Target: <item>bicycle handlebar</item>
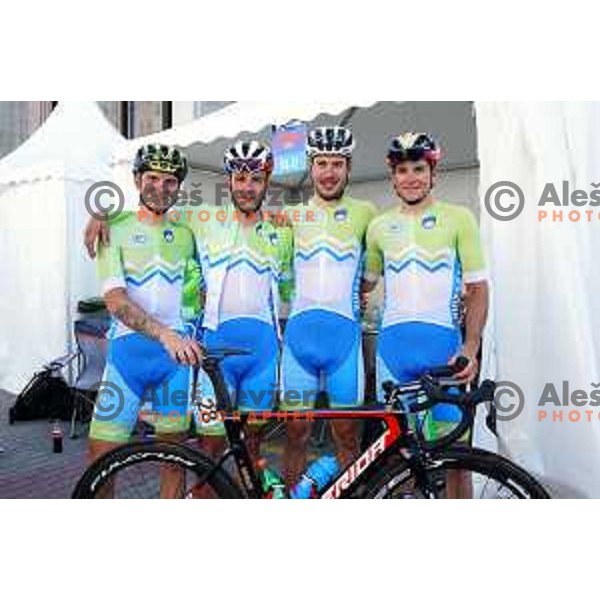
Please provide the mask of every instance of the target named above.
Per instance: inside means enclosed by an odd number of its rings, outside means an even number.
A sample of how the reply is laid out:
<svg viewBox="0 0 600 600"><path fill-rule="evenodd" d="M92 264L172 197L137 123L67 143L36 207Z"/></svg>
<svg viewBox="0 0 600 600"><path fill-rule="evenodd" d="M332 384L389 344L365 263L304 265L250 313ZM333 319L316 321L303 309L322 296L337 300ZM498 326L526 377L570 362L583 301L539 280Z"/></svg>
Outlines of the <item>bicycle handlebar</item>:
<svg viewBox="0 0 600 600"><path fill-rule="evenodd" d="M474 422L476 409L479 404L489 402L493 403L496 387L496 383L490 380L486 380L476 389L471 392L456 394L449 394L429 382L425 385L430 385L428 393L432 393L435 398L434 404L446 404L453 405L459 408L461 412L461 422L448 434L432 442L425 442L425 448L430 451L451 446L462 439L465 434L471 430Z"/></svg>
<svg viewBox="0 0 600 600"><path fill-rule="evenodd" d="M388 382L383 384L387 404L394 404L395 396L401 401L401 395L423 391L428 398L423 402L416 402L403 408L410 414L415 414L427 411L440 404L453 405L461 410L461 420L449 434L435 441L426 441L422 443L426 450L431 451L452 445L463 438L473 425L476 407L480 404L493 401L496 387L496 383L489 380L484 381L479 387L471 392L450 392L444 389L459 385L458 382L453 382L451 378L468 366L468 359L460 357L453 366L445 366L432 369L415 383L404 386ZM447 380L442 383L443 378Z"/></svg>
<svg viewBox="0 0 600 600"><path fill-rule="evenodd" d="M470 360L463 356L459 356L454 365L445 365L440 367L436 367L427 372L430 377L438 379L450 379L468 367Z"/></svg>
<svg viewBox="0 0 600 600"><path fill-rule="evenodd" d="M424 442L424 449L433 450L451 445L462 438L472 426L474 418L474 410L478 404L492 401L496 386L493 381L485 381L478 389L468 393L449 393L443 388L460 385L456 382L452 382L452 377L464 370L468 366L469 360L464 357L459 357L453 366L445 365L431 370L419 380L407 386L399 385L389 382L383 384L387 404L393 405L397 395L399 400L403 394L423 391L427 396L427 401L407 406L407 411L412 414L426 411L439 404L449 404L458 407L461 411L462 418L456 428L446 436L434 442ZM231 410L229 395L218 364L227 357L252 355L250 351L233 348L211 348L205 357L203 366L212 381L215 391L219 410ZM194 384L197 385L198 369L195 374ZM447 380L441 384L439 380Z"/></svg>

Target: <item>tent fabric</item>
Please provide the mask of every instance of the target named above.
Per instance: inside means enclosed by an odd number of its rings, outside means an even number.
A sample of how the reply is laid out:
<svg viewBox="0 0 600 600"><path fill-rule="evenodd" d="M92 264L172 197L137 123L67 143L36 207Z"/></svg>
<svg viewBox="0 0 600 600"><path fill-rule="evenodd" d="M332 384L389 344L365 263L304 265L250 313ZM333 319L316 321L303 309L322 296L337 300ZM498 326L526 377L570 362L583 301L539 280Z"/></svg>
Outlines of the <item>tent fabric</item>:
<svg viewBox="0 0 600 600"><path fill-rule="evenodd" d="M158 134L135 140L133 144L136 148L147 140L156 143L174 144L184 147L199 143L208 144L220 138L233 138L244 132L255 133L271 125L283 125L292 120L311 121L320 114L338 115L353 107L366 107L374 104L378 101L351 101L275 102L263 101L237 102L186 125L168 130ZM120 153L119 159L130 160L132 143L124 145Z"/></svg>
<svg viewBox="0 0 600 600"><path fill-rule="evenodd" d="M600 105L596 103L561 102L485 102L476 104L481 168L481 199L495 182L508 181L518 184L524 192L525 207L521 216L509 222L496 221L483 209L482 226L492 265L494 296L493 324L494 342L488 341L486 351L493 353L492 360L484 361L488 373L501 381L513 382L521 388L525 399L523 412L516 419L499 423L501 449L540 477L559 496L600 497L600 465L597 459L600 448L600 410L590 407L540 405L547 384L554 384L562 402L563 382L568 381L570 391L581 390L590 395L599 379L600 338L597 334L600 317L594 306L600 287L600 273L594 265L600 241L594 234L595 223L569 223L566 218L569 208L564 209L566 222L538 221L539 202L546 185L552 182L560 191L564 181L569 181L571 188L591 191L590 182L600 181L598 136L589 134L597 130L600 123ZM552 419L553 410L562 411L563 421ZM551 416L541 421L539 410L546 410ZM586 411L592 410L594 415L589 423Z"/></svg>
<svg viewBox="0 0 600 600"><path fill-rule="evenodd" d="M186 151L193 170L198 172L222 174L223 151L235 139L258 136L269 140L271 126L298 120L308 123L311 127L334 123L347 122L354 132L357 144L354 156L352 179L354 183L387 179L388 174L384 155L391 138L403 130L428 131L439 140L443 150L442 170L470 169L478 166L475 123L472 102L462 102L360 101L334 102L276 103L238 102L183 126L126 142L117 150L116 164L124 167L125 176L130 178L130 162L141 143L163 143L178 146Z"/></svg>
<svg viewBox="0 0 600 600"><path fill-rule="evenodd" d="M94 263L86 258L82 243L82 230L89 217L84 204L85 193L93 183L111 179L111 158L115 148L123 139L93 102L61 102L44 124L19 148L0 162L0 243L2 292L0 298L0 388L17 393L37 369L46 362L72 350L72 325L77 302L84 297L98 294Z"/></svg>
<svg viewBox="0 0 600 600"><path fill-rule="evenodd" d="M102 164L105 176L110 176L109 168L114 150L124 139L107 120L95 102L61 102L42 126L18 148L0 161L0 184L15 183L32 180L37 176L43 177L48 174L62 178L84 180L95 179Z"/></svg>
<svg viewBox="0 0 600 600"><path fill-rule="evenodd" d="M299 102L239 101L185 125L133 140L124 141L115 151L113 177L124 192L128 209L135 209L137 201L131 178L131 164L136 151L142 145L148 143L172 145L187 149L200 145L215 147L217 157L215 161L216 169L220 173L222 164L222 148L218 147L217 140L232 139L247 133L257 133L273 125L282 125L294 120L309 122L321 115L340 115L354 107L372 107L377 101L325 101Z"/></svg>
<svg viewBox="0 0 600 600"><path fill-rule="evenodd" d="M269 139L271 125L291 122L294 118L308 123L311 127L345 121L352 128L357 141L352 172L352 184L388 181L388 169L385 163L385 152L391 138L402 130L427 130L438 138L444 149L443 171L472 169L478 166L475 123L473 116L473 102L458 102L362 101L342 101L338 102L238 102L183 126L139 139L124 142L116 153L114 177L133 207L137 204L131 178L131 162L140 143L163 143L178 146L186 151L192 167L188 185L208 182L213 174L222 177L224 150L235 139L253 136ZM304 175L284 180L274 180L275 184L285 188L296 189L308 181ZM209 204L214 190L205 188L202 193Z"/></svg>

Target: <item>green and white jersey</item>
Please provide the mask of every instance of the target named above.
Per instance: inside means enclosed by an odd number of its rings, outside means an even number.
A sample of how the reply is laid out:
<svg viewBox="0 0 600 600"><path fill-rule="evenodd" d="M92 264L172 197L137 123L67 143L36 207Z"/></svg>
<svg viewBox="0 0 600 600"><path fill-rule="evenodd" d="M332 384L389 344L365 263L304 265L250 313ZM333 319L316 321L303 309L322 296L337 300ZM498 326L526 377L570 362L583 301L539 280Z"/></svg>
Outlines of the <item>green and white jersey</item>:
<svg viewBox="0 0 600 600"><path fill-rule="evenodd" d="M253 318L273 325L277 324L280 294L285 297L286 284L290 269L283 265L289 261L291 238L291 230L268 221L257 220L253 223L242 224L236 211L230 206L226 208L203 208L211 217L194 225L202 270L207 292L203 326L214 331L220 324L234 319Z"/></svg>
<svg viewBox="0 0 600 600"><path fill-rule="evenodd" d="M165 326L179 330L183 329L184 283L190 272L197 272L197 256L193 233L187 226L169 222L151 223L140 220L138 213L125 213L111 224L111 241L109 246L100 245L97 266L103 294L118 288L124 288L131 299L153 318ZM118 337L133 332L122 323L117 320L111 332L111 337Z"/></svg>
<svg viewBox="0 0 600 600"><path fill-rule="evenodd" d="M385 278L385 304L383 316L383 328L405 322L425 322L453 328L457 326L458 310L463 284L487 280L486 266L481 247L479 228L474 216L468 209L441 202L436 202L421 214L408 214L397 207L379 216L371 223L367 236L367 250L366 279L375 283L383 273Z"/></svg>
<svg viewBox="0 0 600 600"><path fill-rule="evenodd" d="M292 302L292 317L306 311L317 309L328 311L356 320L359 314L358 292L364 265L364 249L367 227L376 214L376 208L370 203L345 196L341 200L328 203L313 199L307 205L288 211L288 218L293 230L293 272L294 284Z"/></svg>

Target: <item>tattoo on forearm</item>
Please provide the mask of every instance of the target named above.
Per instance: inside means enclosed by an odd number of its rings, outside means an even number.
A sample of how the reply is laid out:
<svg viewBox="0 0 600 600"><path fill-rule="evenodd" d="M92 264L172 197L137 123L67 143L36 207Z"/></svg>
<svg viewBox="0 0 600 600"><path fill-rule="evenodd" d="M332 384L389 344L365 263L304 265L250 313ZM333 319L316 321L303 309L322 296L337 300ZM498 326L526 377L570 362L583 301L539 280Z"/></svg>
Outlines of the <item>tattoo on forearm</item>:
<svg viewBox="0 0 600 600"><path fill-rule="evenodd" d="M160 332L160 326L141 309L131 302L126 300L115 312L115 316L128 327L133 330L144 334L154 340L158 340Z"/></svg>

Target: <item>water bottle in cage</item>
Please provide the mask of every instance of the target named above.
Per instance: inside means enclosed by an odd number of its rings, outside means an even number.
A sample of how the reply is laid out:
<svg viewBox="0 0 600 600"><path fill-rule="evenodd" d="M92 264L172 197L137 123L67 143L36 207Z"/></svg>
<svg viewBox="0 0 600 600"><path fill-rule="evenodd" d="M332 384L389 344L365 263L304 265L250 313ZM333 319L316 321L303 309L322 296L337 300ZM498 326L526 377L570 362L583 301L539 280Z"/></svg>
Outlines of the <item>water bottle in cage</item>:
<svg viewBox="0 0 600 600"><path fill-rule="evenodd" d="M336 458L332 456L323 456L311 465L298 483L290 493L291 499L309 499L314 498L330 484L340 472L340 467Z"/></svg>

